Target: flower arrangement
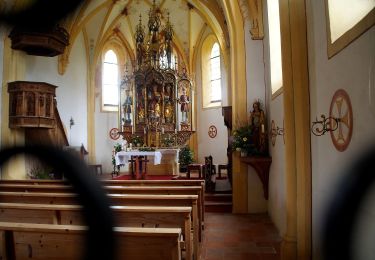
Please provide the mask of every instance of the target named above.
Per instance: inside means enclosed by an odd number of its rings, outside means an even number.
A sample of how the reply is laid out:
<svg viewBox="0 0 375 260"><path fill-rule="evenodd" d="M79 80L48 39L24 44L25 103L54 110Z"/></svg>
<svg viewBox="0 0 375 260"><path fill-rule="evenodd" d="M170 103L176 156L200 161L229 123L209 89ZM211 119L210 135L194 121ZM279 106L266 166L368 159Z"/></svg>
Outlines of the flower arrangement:
<svg viewBox="0 0 375 260"><path fill-rule="evenodd" d="M118 174L119 170L119 165L117 168L117 173L116 170L116 162L115 157L116 153L121 151L122 149L122 148L121 144L117 143L114 145L114 149L112 151L112 163L113 167L114 171L113 169L113 174Z"/></svg>
<svg viewBox="0 0 375 260"><path fill-rule="evenodd" d="M133 135L131 141L131 142L134 146L139 147L143 145L143 138L142 138L138 135Z"/></svg>
<svg viewBox="0 0 375 260"><path fill-rule="evenodd" d="M255 145L254 142L253 133L254 135L254 130L252 125L246 125L241 127L240 127L233 132L233 140L232 144L233 150L250 155L258 154L258 150Z"/></svg>
<svg viewBox="0 0 375 260"><path fill-rule="evenodd" d="M142 147L137 150L147 152L151 152L155 151L155 148L149 147Z"/></svg>
<svg viewBox="0 0 375 260"><path fill-rule="evenodd" d="M170 147L174 145L175 141L175 139L169 134L165 135L164 134L161 141L163 146L166 147Z"/></svg>

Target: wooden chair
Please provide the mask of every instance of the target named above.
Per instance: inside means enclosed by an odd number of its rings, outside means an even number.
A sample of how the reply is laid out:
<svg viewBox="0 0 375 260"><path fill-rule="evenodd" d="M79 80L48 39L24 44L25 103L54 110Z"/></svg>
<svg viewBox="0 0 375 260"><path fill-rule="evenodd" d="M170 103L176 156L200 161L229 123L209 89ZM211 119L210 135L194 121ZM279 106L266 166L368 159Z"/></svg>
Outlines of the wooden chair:
<svg viewBox="0 0 375 260"><path fill-rule="evenodd" d="M190 175L191 171L197 171L198 173L199 179L203 178L202 177L202 165L200 164L189 164L187 167L187 178L190 179Z"/></svg>
<svg viewBox="0 0 375 260"><path fill-rule="evenodd" d="M228 165L226 164L219 164L218 167L218 177L221 178L221 170L226 170L228 174Z"/></svg>
<svg viewBox="0 0 375 260"><path fill-rule="evenodd" d="M100 164L91 164L89 165L88 165L91 171L96 175L102 175L102 165Z"/></svg>
<svg viewBox="0 0 375 260"><path fill-rule="evenodd" d="M212 181L212 176L215 175L216 175L216 169L214 165L213 164L213 159L211 155L206 157L205 158L205 171L204 176L205 174L206 191L210 192L214 192L215 190L215 182Z"/></svg>

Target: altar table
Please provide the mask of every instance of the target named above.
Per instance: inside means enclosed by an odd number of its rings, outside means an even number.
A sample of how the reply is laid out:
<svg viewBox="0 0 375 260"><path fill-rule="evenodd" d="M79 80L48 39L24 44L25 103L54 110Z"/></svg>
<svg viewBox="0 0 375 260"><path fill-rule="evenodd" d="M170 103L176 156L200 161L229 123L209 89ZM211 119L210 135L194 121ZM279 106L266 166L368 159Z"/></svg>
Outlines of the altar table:
<svg viewBox="0 0 375 260"><path fill-rule="evenodd" d="M147 166L147 171L154 175L179 175L179 165L178 161L179 157L179 149L171 148L167 148L165 149L157 149L156 151L148 152L143 152L135 150L127 152L121 151L117 153L115 157L116 165L122 165L129 162L132 156L147 156L149 163Z"/></svg>

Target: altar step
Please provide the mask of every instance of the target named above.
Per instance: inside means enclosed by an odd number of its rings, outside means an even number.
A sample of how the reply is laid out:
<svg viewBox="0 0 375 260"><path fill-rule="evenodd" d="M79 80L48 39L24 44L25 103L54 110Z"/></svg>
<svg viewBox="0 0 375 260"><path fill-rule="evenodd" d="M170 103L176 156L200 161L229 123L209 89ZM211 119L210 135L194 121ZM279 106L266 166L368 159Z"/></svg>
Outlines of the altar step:
<svg viewBox="0 0 375 260"><path fill-rule="evenodd" d="M220 212L231 213L232 211L232 196L231 192L216 192L214 193L206 193L205 196L205 212Z"/></svg>

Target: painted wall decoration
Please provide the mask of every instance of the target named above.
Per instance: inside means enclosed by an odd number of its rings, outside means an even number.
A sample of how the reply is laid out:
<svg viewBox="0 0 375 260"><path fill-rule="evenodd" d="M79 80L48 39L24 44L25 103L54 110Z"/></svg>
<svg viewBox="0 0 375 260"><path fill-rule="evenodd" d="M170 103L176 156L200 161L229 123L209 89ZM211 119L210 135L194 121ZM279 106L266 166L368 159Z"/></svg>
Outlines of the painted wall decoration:
<svg viewBox="0 0 375 260"><path fill-rule="evenodd" d="M337 150L341 152L346 150L351 140L353 128L353 115L351 103L349 96L345 90L339 88L335 93L332 99L330 107L330 114L329 114L331 118L338 118L337 122L330 120L331 129L335 127L331 124L337 124L337 131L330 131L331 138L334 145Z"/></svg>
<svg viewBox="0 0 375 260"><path fill-rule="evenodd" d="M120 136L119 132L117 128L112 128L109 133L109 135L112 140L116 140L119 139Z"/></svg>
<svg viewBox="0 0 375 260"><path fill-rule="evenodd" d="M215 138L217 135L217 130L216 126L212 125L209 127L208 134L210 138Z"/></svg>

